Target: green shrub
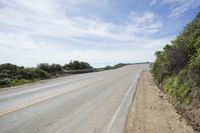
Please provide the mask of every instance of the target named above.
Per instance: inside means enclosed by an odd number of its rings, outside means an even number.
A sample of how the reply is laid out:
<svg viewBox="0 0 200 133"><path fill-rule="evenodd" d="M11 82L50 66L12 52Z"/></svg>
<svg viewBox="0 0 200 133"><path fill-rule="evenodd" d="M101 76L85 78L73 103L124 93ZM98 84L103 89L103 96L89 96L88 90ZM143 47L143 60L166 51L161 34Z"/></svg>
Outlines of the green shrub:
<svg viewBox="0 0 200 133"><path fill-rule="evenodd" d="M70 61L70 63L68 64L66 64L62 67L67 70L69 69L74 70L87 69L92 69L93 68L89 63L85 62L80 62L76 60L74 61Z"/></svg>
<svg viewBox="0 0 200 133"><path fill-rule="evenodd" d="M189 65L189 69L191 77L198 86L200 86L200 49L198 49L198 52L196 56L192 58L194 59L191 60L191 63Z"/></svg>
<svg viewBox="0 0 200 133"><path fill-rule="evenodd" d="M176 77L171 77L167 79L166 78L163 84L163 89L165 93L169 93L170 94L174 97L176 97L176 92L178 85L178 78Z"/></svg>
<svg viewBox="0 0 200 133"><path fill-rule="evenodd" d="M189 93L192 92L192 88L196 87L199 88L200 86L200 29L199 31L200 23L200 12L195 19L189 24L184 28L184 30L176 39L171 42L171 45L166 45L163 49L163 51L159 51L155 53L156 57L155 63L152 66L151 71L155 80L157 84L159 84L165 93L168 93L182 103L188 104L190 101Z"/></svg>
<svg viewBox="0 0 200 133"><path fill-rule="evenodd" d="M51 77L51 75L47 72L39 68L35 68L34 70L37 74L37 78L42 79L46 79Z"/></svg>
<svg viewBox="0 0 200 133"><path fill-rule="evenodd" d="M177 92L177 96L178 100L182 102L182 103L189 104L189 99L190 101L189 97L189 93L191 89L191 85L193 85L191 83L193 82L189 81L187 82L186 82L183 84L179 85L178 91Z"/></svg>
<svg viewBox="0 0 200 133"><path fill-rule="evenodd" d="M8 63L4 63L6 64L0 64L0 87L6 87L14 85L19 85L34 82L39 80L40 79L47 79L53 77L51 76L56 76L56 77L60 74L65 73L63 72L63 68L61 65L57 64L53 64L49 65L48 63L44 63L38 64L38 66L37 67L27 68L22 67ZM74 69L88 69L92 68L89 63L85 62L73 61L75 62L69 62L71 63L67 64L65 68Z"/></svg>
<svg viewBox="0 0 200 133"><path fill-rule="evenodd" d="M20 85L24 84L31 83L38 81L39 81L39 79L29 80L25 79L22 79L18 80L14 80L11 82L12 86Z"/></svg>
<svg viewBox="0 0 200 133"><path fill-rule="evenodd" d="M3 78L5 79L1 79L0 82L0 87L10 87L12 85L11 80L10 78Z"/></svg>
<svg viewBox="0 0 200 133"><path fill-rule="evenodd" d="M180 80L180 75L176 76L173 76L167 79L166 78L163 84L163 90L164 92L169 94L173 96L175 98L182 103L189 104L189 93L191 89L193 84L192 80L185 80L184 82Z"/></svg>
<svg viewBox="0 0 200 133"><path fill-rule="evenodd" d="M163 84L163 90L164 92L169 94L173 96L175 98L180 102L185 104L189 104L189 94L194 83L193 83L192 79L190 79L184 74L186 74L184 69L179 75L170 77L166 79L165 80ZM183 76L185 75L186 77Z"/></svg>

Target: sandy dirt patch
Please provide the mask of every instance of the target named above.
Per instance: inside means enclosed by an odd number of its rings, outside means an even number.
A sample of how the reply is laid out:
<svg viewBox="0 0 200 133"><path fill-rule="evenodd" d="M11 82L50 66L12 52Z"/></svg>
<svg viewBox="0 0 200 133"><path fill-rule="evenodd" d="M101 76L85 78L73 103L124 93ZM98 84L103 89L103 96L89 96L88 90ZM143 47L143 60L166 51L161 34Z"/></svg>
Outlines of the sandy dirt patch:
<svg viewBox="0 0 200 133"><path fill-rule="evenodd" d="M186 121L177 114L176 111L172 105L166 100L165 96L156 86L153 82L152 74L148 71L143 71L141 75L135 96L135 97L132 104L130 108L130 111L128 115L127 121L124 132L127 133L194 133L194 131L192 127L186 124Z"/></svg>

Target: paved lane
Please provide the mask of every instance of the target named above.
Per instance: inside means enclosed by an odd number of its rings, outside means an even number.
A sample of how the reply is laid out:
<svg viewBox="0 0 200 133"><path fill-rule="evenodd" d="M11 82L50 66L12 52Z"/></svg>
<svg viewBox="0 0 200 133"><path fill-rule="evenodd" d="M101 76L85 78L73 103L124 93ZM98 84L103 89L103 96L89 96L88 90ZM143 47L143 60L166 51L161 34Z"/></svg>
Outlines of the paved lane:
<svg viewBox="0 0 200 133"><path fill-rule="evenodd" d="M100 72L76 75L45 81L47 82L32 85L28 85L0 92L0 132L3 133L72 133L104 133L108 132L113 133L122 133L124 127L125 121L129 106L131 102L139 74L142 69L148 68L148 65L131 65L117 69Z"/></svg>

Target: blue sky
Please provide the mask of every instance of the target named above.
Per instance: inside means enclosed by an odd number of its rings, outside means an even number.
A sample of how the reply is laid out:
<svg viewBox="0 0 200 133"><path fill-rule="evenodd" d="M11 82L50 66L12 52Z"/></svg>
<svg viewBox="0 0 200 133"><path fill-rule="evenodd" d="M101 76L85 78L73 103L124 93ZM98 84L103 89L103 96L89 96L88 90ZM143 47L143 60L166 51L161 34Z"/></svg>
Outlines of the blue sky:
<svg viewBox="0 0 200 133"><path fill-rule="evenodd" d="M96 0L0 0L0 63L10 62L18 65L31 66L35 66L39 63L43 62L64 64L72 60L77 60L86 61L96 67L101 67L107 65L112 65L121 62L131 62L154 61L154 52L162 49L163 46L175 38L183 29L186 24L192 21L200 10L200 0L100 0L102 1Z"/></svg>

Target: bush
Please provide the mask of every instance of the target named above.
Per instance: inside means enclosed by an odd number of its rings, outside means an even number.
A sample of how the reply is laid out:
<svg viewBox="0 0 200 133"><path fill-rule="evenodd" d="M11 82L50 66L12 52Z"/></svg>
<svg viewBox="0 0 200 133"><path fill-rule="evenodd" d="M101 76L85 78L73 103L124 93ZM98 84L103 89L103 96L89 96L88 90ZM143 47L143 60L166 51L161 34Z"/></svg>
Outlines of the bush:
<svg viewBox="0 0 200 133"><path fill-rule="evenodd" d="M189 65L190 74L192 78L197 85L198 86L200 86L200 49L199 49L196 57L194 57Z"/></svg>
<svg viewBox="0 0 200 133"><path fill-rule="evenodd" d="M0 79L3 79L8 77L8 74L3 72L1 72L0 75Z"/></svg>
<svg viewBox="0 0 200 133"><path fill-rule="evenodd" d="M37 69L38 68L49 73L51 72L51 66L47 63L41 63L37 65Z"/></svg>
<svg viewBox="0 0 200 133"><path fill-rule="evenodd" d="M19 74L18 72L17 79L27 79L31 80L37 78L39 78L36 71L35 72L34 68L28 68L21 70L21 71Z"/></svg>
<svg viewBox="0 0 200 133"><path fill-rule="evenodd" d="M50 73L54 75L62 73L62 66L58 64L51 64L50 67L50 71L51 69Z"/></svg>
<svg viewBox="0 0 200 133"><path fill-rule="evenodd" d="M47 72L39 68L35 68L34 70L37 74L37 78L42 79L46 79L51 77L51 75Z"/></svg>
<svg viewBox="0 0 200 133"><path fill-rule="evenodd" d="M112 68L119 68L127 65L129 64L120 63L113 66L115 67Z"/></svg>
<svg viewBox="0 0 200 133"><path fill-rule="evenodd" d="M173 96L175 98L182 103L189 104L189 93L191 89L192 85L192 81L190 80L186 81L182 83L179 78L180 77L174 76L172 77L171 77L167 79L165 79L163 86L163 88L164 92L169 94Z"/></svg>
<svg viewBox="0 0 200 133"><path fill-rule="evenodd" d="M171 74L169 64L168 56L168 52L166 51L159 51L155 53L156 58L157 57L155 62L152 66L152 69L151 70L153 74L155 80L157 84L161 84L164 80L166 78L170 76ZM163 49L168 49L168 44L167 46Z"/></svg>
<svg viewBox="0 0 200 133"><path fill-rule="evenodd" d="M1 79L0 82L0 87L10 87L12 85L11 80L10 78L3 78L5 79Z"/></svg>
<svg viewBox="0 0 200 133"><path fill-rule="evenodd" d="M37 65L37 67L29 68L19 67L19 66L8 63L4 63L6 64L0 64L0 87L6 87L14 85L20 85L22 84L34 82L40 79L47 79L53 76L58 76L58 75L63 73L63 68L61 65L57 64L53 64L49 65L48 63L42 63ZM83 69L88 69L92 68L89 63L85 62L73 61L75 62L69 62L71 63L67 64L65 68L74 69L72 70Z"/></svg>
<svg viewBox="0 0 200 133"><path fill-rule="evenodd" d="M64 69L69 70L69 69L72 70L88 69L92 69L92 67L89 63L85 62L80 62L76 60L74 61L70 61L70 63L69 64L65 64L63 67Z"/></svg>
<svg viewBox="0 0 200 133"><path fill-rule="evenodd" d="M173 41L172 40L171 45L166 45L163 49L163 51L159 51L155 53L156 58L155 62L152 66L151 72L152 72L154 79L156 82L164 91L165 92L170 94L182 103L189 103L190 98L189 94L192 90L192 88L199 88L200 86L200 31L200 12L195 19L189 24L185 27L183 32Z"/></svg>

